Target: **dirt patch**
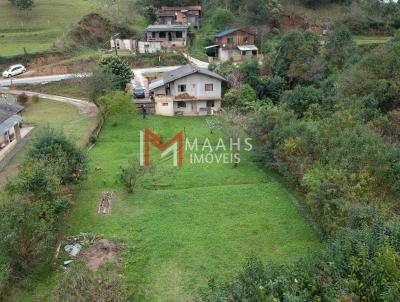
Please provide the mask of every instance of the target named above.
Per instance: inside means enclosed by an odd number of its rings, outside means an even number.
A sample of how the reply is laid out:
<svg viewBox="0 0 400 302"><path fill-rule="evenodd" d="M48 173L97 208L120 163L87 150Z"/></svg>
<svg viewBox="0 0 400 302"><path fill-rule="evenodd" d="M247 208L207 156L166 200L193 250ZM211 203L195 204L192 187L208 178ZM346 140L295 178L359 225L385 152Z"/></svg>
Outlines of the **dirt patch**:
<svg viewBox="0 0 400 302"><path fill-rule="evenodd" d="M116 197L116 195L114 192L106 191L107 192L103 192L101 198L98 208L98 213L101 214L110 214L111 212L111 210L112 204Z"/></svg>
<svg viewBox="0 0 400 302"><path fill-rule="evenodd" d="M119 249L118 245L111 241L104 239L98 239L100 240L95 240L93 244L91 245L89 249L79 255L78 258L86 264L89 269L93 271L97 271L101 265L107 262L111 262L117 259Z"/></svg>
<svg viewBox="0 0 400 302"><path fill-rule="evenodd" d="M36 57L31 59L28 64L29 68L34 69L38 68L45 65L56 63L69 57L67 54L49 54L41 57Z"/></svg>

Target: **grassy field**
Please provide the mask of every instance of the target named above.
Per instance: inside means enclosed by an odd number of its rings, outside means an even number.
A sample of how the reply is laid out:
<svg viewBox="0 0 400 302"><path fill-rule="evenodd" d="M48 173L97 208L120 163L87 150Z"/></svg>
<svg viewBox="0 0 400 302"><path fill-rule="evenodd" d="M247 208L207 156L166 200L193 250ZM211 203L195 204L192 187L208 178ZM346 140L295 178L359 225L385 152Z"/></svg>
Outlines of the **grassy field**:
<svg viewBox="0 0 400 302"><path fill-rule="evenodd" d="M68 1L60 0L36 0L34 9L28 12L21 12L11 5L8 0L0 0L0 56L9 56L23 53L24 46L28 52L35 52L45 50L51 47L56 39L69 30L69 28L83 16L93 10L92 2L83 0L72 0Z"/></svg>
<svg viewBox="0 0 400 302"><path fill-rule="evenodd" d="M82 88L82 84L76 79L69 79L65 80L59 81L44 83L46 84L26 84L16 85L16 89L30 91L47 94L57 95L86 100L88 99L87 93Z"/></svg>
<svg viewBox="0 0 400 302"><path fill-rule="evenodd" d="M45 100L40 100L37 104L29 103L25 105L25 109L22 114L25 123L31 123L35 125L34 131L31 135L38 131L42 128L48 126L64 131L71 139L83 146L87 141L90 135L91 131L96 125L96 118L93 118L81 115L76 107L69 104ZM3 186L7 178L15 174L17 170L18 164L22 161L27 149L29 148L29 141L24 147L11 161L5 169L0 172L0 186Z"/></svg>
<svg viewBox="0 0 400 302"><path fill-rule="evenodd" d="M186 153L183 169L170 170L170 161L162 161L157 164L160 171L169 171L166 177L157 177L156 186L147 177L140 181L134 194L128 195L117 180L118 168L139 153L139 131L146 127L166 138L185 128L187 137L192 139L196 137L201 141L209 135L203 118L183 117L179 118L151 117L146 120L126 114L106 123L95 147L89 153L90 167L88 179L77 188L76 202L64 232L69 235L84 232L93 232L105 238L118 242L123 248L121 259L124 279L134 293L137 301L185 301L195 296L199 288L205 287L210 276L220 281L233 276L240 269L247 257L254 255L264 260L282 263L306 254L320 245L316 234L305 219L300 215L296 199L285 186L276 179L274 174L260 170L251 161L248 154L242 154L242 162L237 169L230 164L190 164ZM64 273L56 268L53 274L38 277L15 297L14 301L49 301L51 288ZM117 200L113 203L112 214L100 217L96 210L102 191L111 190L117 192ZM216 145L218 133L211 136L212 144Z"/></svg>
<svg viewBox="0 0 400 302"><path fill-rule="evenodd" d="M389 36L354 36L354 39L358 46L359 45L378 44L386 43L389 39L393 38Z"/></svg>

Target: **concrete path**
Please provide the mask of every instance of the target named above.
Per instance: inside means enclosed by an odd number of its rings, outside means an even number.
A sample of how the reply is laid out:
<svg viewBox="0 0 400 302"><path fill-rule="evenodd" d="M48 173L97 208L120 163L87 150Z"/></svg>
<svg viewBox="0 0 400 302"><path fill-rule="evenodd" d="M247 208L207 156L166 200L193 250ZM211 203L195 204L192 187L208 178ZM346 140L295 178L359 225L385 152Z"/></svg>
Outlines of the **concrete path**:
<svg viewBox="0 0 400 302"><path fill-rule="evenodd" d="M208 69L209 63L207 62L202 61L193 57L186 53L183 53L183 56L187 58L190 62L202 68L204 68Z"/></svg>
<svg viewBox="0 0 400 302"><path fill-rule="evenodd" d="M23 93L24 93L29 96L37 95L41 98L59 102L68 103L75 106L79 109L80 114L85 115L91 117L95 117L98 113L98 109L96 105L90 102L82 100L66 97L46 94L33 92L29 91L17 90L4 88L0 88L0 93L5 93L17 95Z"/></svg>

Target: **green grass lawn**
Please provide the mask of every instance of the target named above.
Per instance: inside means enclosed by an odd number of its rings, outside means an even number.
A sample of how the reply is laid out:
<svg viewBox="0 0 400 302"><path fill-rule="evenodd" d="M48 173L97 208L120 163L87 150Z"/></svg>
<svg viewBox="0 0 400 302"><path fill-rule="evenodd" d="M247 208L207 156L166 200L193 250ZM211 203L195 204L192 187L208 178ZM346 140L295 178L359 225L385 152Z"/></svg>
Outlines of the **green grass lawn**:
<svg viewBox="0 0 400 302"><path fill-rule="evenodd" d="M69 104L46 100L42 99L36 104L30 102L24 106L25 108L22 114L24 122L34 124L35 128L31 134L32 136L41 129L47 126L62 130L73 140L83 146L87 142L91 132L96 125L96 118L81 115L76 107ZM18 166L23 159L27 149L29 148L29 141L23 148L0 173L0 186L3 186L7 178L15 174Z"/></svg>
<svg viewBox="0 0 400 302"><path fill-rule="evenodd" d="M241 268L247 257L254 255L264 260L283 263L302 256L320 247L317 235L306 220L300 214L296 199L285 186L276 179L273 173L262 171L253 164L248 154L242 154L242 162L237 169L230 164L190 164L186 153L183 168L170 170L170 161L163 160L157 164L160 171L169 171L168 176L157 179L157 187L147 177L140 181L134 194L128 195L117 180L118 169L139 152L139 130L146 127L168 138L185 127L187 137L192 139L196 137L201 141L209 135L204 118L182 117L178 118L152 117L146 120L126 114L106 124L95 147L89 152L90 166L88 179L78 187L74 209L68 218L65 233L69 235L84 232L93 232L122 244L121 260L124 279L135 294L137 301L185 301L194 297L200 288L206 287L209 277L221 281L233 276ZM56 269L54 273L39 277L30 284L29 288L21 291L14 301L49 300L51 288L63 274L61 270ZM112 215L100 216L96 211L101 194L104 190L115 190L118 198L113 204ZM213 145L217 142L218 134L211 135Z"/></svg>
<svg viewBox="0 0 400 302"><path fill-rule="evenodd" d="M53 82L49 82L44 84L26 84L16 85L16 89L23 90L31 91L39 93L64 96L83 100L87 100L88 96L86 92L82 88L82 84L80 83L80 79L69 79L65 80L57 81Z"/></svg>
<svg viewBox="0 0 400 302"><path fill-rule="evenodd" d="M354 36L354 39L358 46L359 45L378 44L386 43L388 40L392 38L393 37L387 36Z"/></svg>
<svg viewBox="0 0 400 302"><path fill-rule="evenodd" d="M50 48L55 40L70 29L71 25L78 21L82 16L93 10L93 4L91 1L79 0L72 0L68 1L60 0L35 0L35 6L31 11L25 12L21 12L11 5L8 0L0 0L0 56L8 56L22 54L24 46L28 52L33 52L42 51Z"/></svg>

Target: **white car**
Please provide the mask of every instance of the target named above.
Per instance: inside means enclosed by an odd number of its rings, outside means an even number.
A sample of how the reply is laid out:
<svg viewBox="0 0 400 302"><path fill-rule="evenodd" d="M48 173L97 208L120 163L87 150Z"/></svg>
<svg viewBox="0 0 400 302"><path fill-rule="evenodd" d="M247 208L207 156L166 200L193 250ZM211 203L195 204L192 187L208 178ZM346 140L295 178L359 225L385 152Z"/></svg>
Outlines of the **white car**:
<svg viewBox="0 0 400 302"><path fill-rule="evenodd" d="M7 78L24 73L25 71L26 73L26 69L23 65L19 64L18 65L14 65L10 67L2 73L2 76L5 78Z"/></svg>

